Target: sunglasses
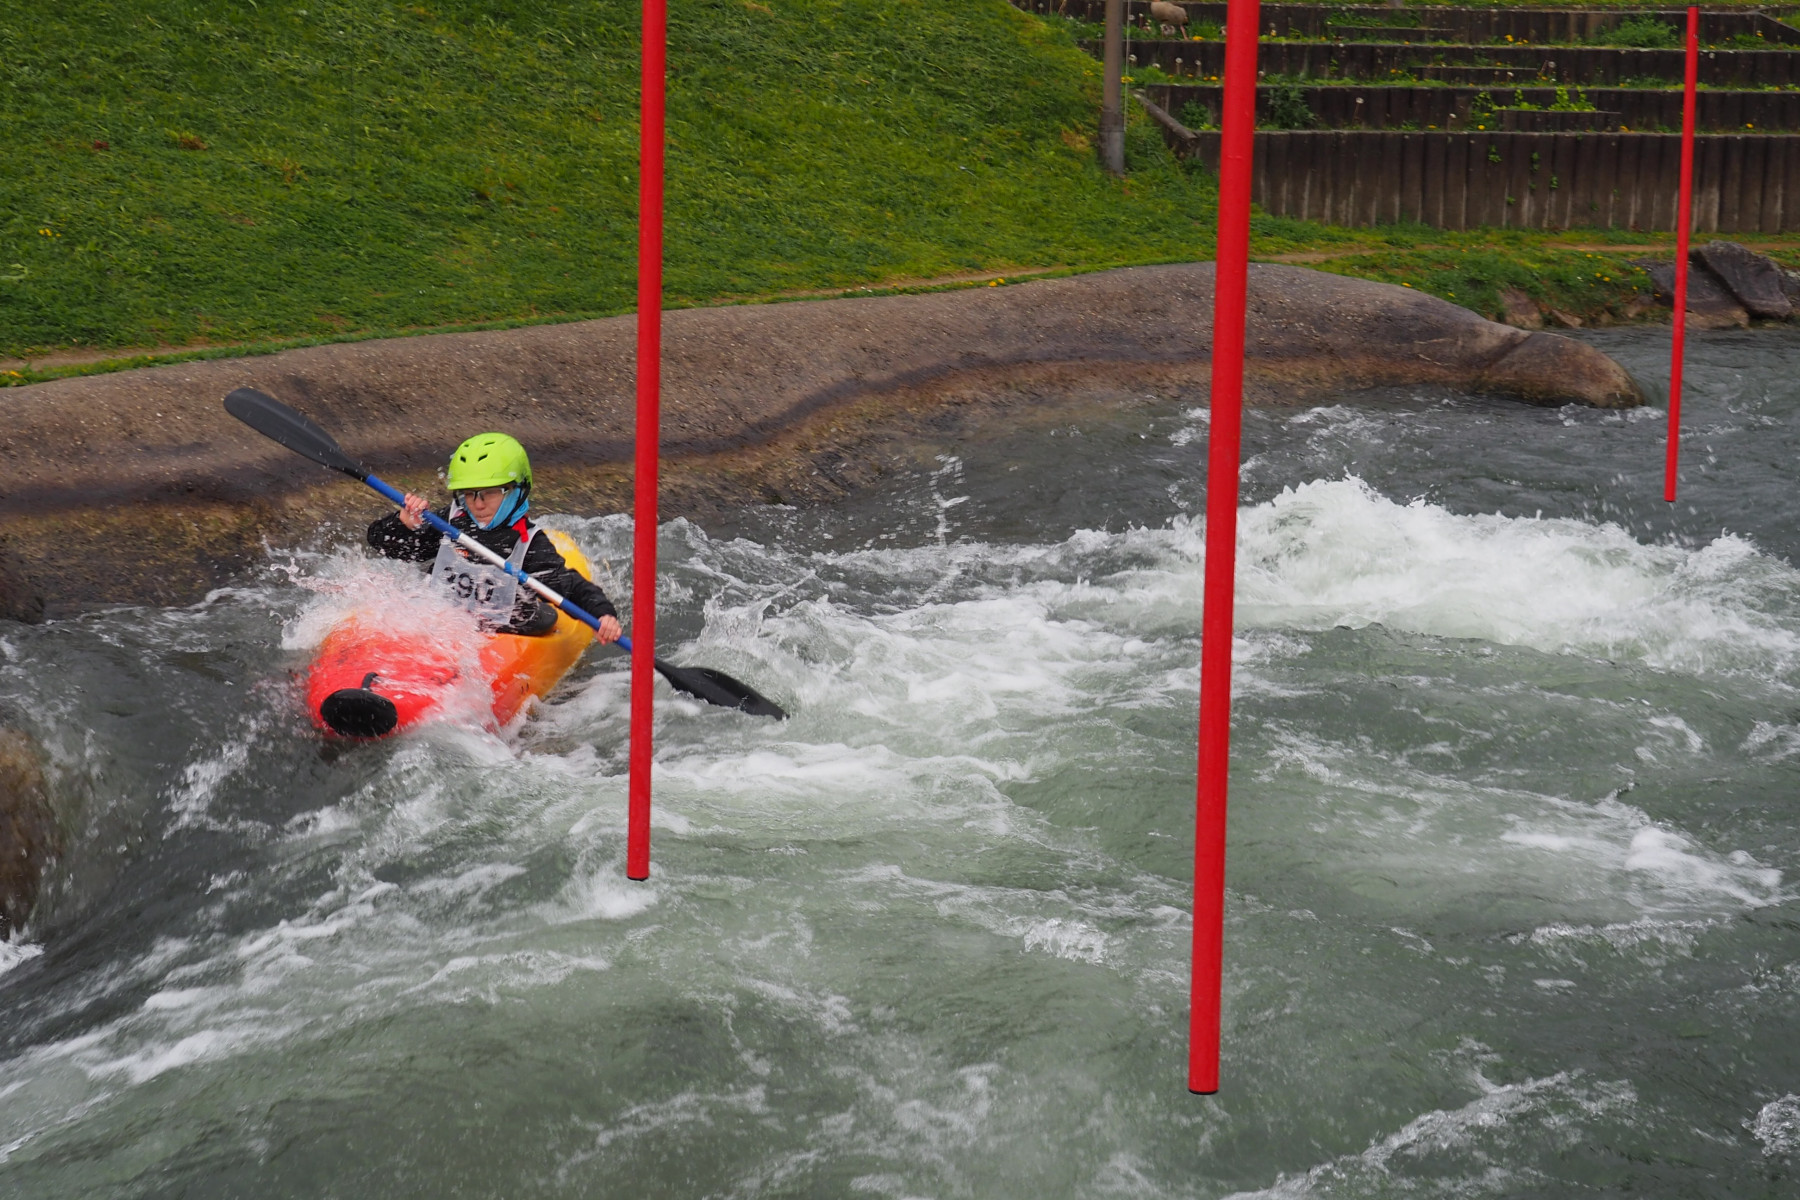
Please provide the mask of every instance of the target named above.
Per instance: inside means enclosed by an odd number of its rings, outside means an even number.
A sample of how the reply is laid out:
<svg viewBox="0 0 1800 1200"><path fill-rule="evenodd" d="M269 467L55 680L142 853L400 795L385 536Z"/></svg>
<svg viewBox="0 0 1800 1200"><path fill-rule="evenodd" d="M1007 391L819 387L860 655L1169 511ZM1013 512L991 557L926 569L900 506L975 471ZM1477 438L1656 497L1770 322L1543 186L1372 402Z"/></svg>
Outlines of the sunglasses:
<svg viewBox="0 0 1800 1200"><path fill-rule="evenodd" d="M509 490L509 486L494 486L486 488L467 490L456 493L457 499L465 506L471 502L485 503L499 500Z"/></svg>

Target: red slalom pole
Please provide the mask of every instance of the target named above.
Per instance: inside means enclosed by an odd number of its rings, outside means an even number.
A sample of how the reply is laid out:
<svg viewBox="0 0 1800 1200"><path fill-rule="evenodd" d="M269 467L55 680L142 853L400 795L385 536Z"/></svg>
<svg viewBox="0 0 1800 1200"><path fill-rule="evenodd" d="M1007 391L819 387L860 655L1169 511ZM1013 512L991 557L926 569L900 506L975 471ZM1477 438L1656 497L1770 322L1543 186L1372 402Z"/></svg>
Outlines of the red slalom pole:
<svg viewBox="0 0 1800 1200"><path fill-rule="evenodd" d="M1675 267L1669 401L1669 419L1665 471L1664 500L1671 503L1676 500L1679 457L1680 411L1685 342L1685 315L1688 284L1697 80L1699 8L1691 5L1688 10L1686 47L1684 105L1677 225L1677 257Z"/></svg>
<svg viewBox="0 0 1800 1200"><path fill-rule="evenodd" d="M1214 1094L1219 1088L1226 820L1229 765L1231 670L1249 229L1260 7L1258 0L1229 0L1223 99L1207 486L1204 597L1199 728L1188 1079L1191 1093Z"/></svg>
<svg viewBox="0 0 1800 1200"><path fill-rule="evenodd" d="M650 827L655 639L654 634L657 554L661 322L662 294L667 0L643 0L638 317L637 331L631 695L630 700L627 878L647 880L650 866Z"/></svg>

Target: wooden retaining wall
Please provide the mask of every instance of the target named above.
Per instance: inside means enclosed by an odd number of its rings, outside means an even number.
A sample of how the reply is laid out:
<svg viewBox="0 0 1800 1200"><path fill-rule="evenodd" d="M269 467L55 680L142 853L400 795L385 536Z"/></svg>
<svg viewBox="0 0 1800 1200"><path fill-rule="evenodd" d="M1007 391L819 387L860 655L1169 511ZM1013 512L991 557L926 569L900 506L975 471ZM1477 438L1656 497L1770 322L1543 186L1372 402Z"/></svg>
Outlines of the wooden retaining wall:
<svg viewBox="0 0 1800 1200"><path fill-rule="evenodd" d="M1327 129L1413 127L1465 128L1472 105L1484 96L1495 106L1531 105L1545 109L1559 100L1556 88L1495 86L1477 88L1330 85L1298 87L1298 94L1315 117L1317 127ZM1800 131L1800 92L1704 90L1697 93L1697 127L1703 131L1744 132L1747 124L1759 132ZM1637 89L1582 88L1579 94L1598 110L1619 113L1619 122L1631 132L1676 132L1681 126L1683 97L1680 92ZM1217 125L1221 90L1220 84L1150 85L1142 90L1177 117L1188 103L1196 103L1209 113L1208 124ZM1269 89L1258 89L1258 121L1268 119Z"/></svg>
<svg viewBox="0 0 1800 1200"><path fill-rule="evenodd" d="M1667 134L1347 131L1260 131L1255 135L1252 198L1269 213L1350 227L1413 220L1448 230L1477 227L1673 229L1675 222L1681 137ZM1709 135L1696 138L1694 217L1696 231L1727 233L1776 233L1800 228L1800 136ZM1195 156L1216 170L1219 134L1168 131L1179 153Z"/></svg>
<svg viewBox="0 0 1800 1200"><path fill-rule="evenodd" d="M1686 9L1482 9L1443 7L1344 6L1271 4L1261 6L1261 31L1270 37L1328 37L1335 27L1348 24L1429 27L1448 34L1447 40L1468 43L1498 43L1507 40L1535 42L1585 42L1627 20L1653 16L1684 32L1686 24ZM1707 43L1760 34L1765 42L1800 44L1800 31L1760 12L1708 11L1701 13L1701 39ZM1045 16L1063 16L1096 23L1104 21L1105 0L1012 0L1016 7ZM1226 21L1226 3L1184 3L1191 25L1207 23L1223 27ZM1149 0L1127 0L1128 11L1135 20L1147 17Z"/></svg>
<svg viewBox="0 0 1800 1200"><path fill-rule="evenodd" d="M1575 46L1461 46L1357 42L1335 43L1268 42L1259 47L1259 70L1265 76L1399 81L1405 75L1430 75L1432 67L1490 67L1519 76L1509 82L1523 85L1530 79L1576 86L1608 86L1636 80L1662 81L1677 87L1684 75L1684 53L1680 50L1640 49ZM1699 57L1699 83L1715 87L1800 86L1800 53L1781 50L1703 50ZM1154 65L1173 75L1209 77L1223 74L1224 48L1223 40L1191 41L1137 38L1129 43L1133 63ZM1098 57L1102 51L1098 41L1082 42L1083 48Z"/></svg>

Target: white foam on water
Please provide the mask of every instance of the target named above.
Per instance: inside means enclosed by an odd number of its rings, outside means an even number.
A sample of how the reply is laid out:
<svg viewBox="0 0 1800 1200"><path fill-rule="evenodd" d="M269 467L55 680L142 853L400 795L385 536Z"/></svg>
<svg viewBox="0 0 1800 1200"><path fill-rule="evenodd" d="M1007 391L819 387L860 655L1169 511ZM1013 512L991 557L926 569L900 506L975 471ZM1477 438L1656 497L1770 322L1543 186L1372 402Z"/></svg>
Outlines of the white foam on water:
<svg viewBox="0 0 1800 1200"><path fill-rule="evenodd" d="M1780 870L1761 866L1740 850L1723 859L1698 850L1689 839L1666 829L1651 826L1639 830L1633 835L1624 865L1627 871L1641 872L1657 879L1662 887L1700 895L1713 894L1737 900L1750 908L1782 902Z"/></svg>
<svg viewBox="0 0 1800 1200"><path fill-rule="evenodd" d="M1516 897L1527 911L1541 912L1548 902L1562 925L1619 926L1642 918L1680 923L1780 903L1787 897L1782 874L1739 849L1712 849L1656 820L1615 795L1584 801L1469 780L1372 751L1360 743L1333 743L1298 728L1278 727L1261 778L1275 784L1297 770L1317 796L1303 840L1318 858L1347 879L1374 875L1401 885L1363 893L1366 899L1405 907L1423 905L1434 911L1487 897Z"/></svg>
<svg viewBox="0 0 1800 1200"><path fill-rule="evenodd" d="M963 1156L992 1139L992 1121L1006 1099L1000 1084L1001 1066L988 1061L958 1067L906 1057L910 1048L877 1036L865 1039L873 1053L871 1066L845 1066L838 1074L859 1092L851 1106L814 1123L806 1139L805 1152L815 1157L864 1159L890 1168L865 1173L851 1182L857 1190L900 1197L919 1187L918 1172L922 1166L940 1181L924 1194L968 1194Z"/></svg>
<svg viewBox="0 0 1800 1200"><path fill-rule="evenodd" d="M813 988L802 988L752 976L739 976L738 983L740 987L803 1017L825 1035L835 1037L859 1033L862 1029L853 1016L850 1000L842 995Z"/></svg>
<svg viewBox="0 0 1800 1200"><path fill-rule="evenodd" d="M356 615L379 613L385 623L427 631L454 644L470 640L478 634L472 617L455 605L418 565L365 554L360 548L348 548L318 558L307 572L296 572L294 582L312 597L282 629L282 647L289 650L312 650L337 626Z"/></svg>
<svg viewBox="0 0 1800 1200"><path fill-rule="evenodd" d="M760 1115L769 1112L766 1088L759 1085L726 1092L686 1091L662 1101L628 1107L609 1123L584 1122L593 1135L593 1148L567 1155L558 1165L555 1179L565 1187L573 1180L580 1168L621 1142L629 1142L687 1126L712 1124L717 1113Z"/></svg>
<svg viewBox="0 0 1800 1200"><path fill-rule="evenodd" d="M1547 1158L1559 1148L1572 1148L1585 1142L1590 1124L1628 1111L1637 1101L1634 1089L1624 1082L1588 1082L1580 1071L1567 1071L1513 1085L1494 1085L1476 1071L1470 1077L1481 1094L1460 1108L1429 1111L1357 1154L1343 1156L1310 1168L1304 1175L1281 1178L1267 1189L1234 1193L1225 1200L1294 1200L1316 1196L1374 1196L1402 1192L1408 1195L1452 1197L1506 1196L1544 1182L1531 1168L1502 1166L1515 1139L1530 1138L1537 1154ZM1408 1169L1429 1164L1423 1172Z"/></svg>
<svg viewBox="0 0 1800 1200"><path fill-rule="evenodd" d="M1800 637L1786 611L1800 586L1800 573L1761 554L1745 539L1726 534L1698 549L1642 544L1618 526L1570 520L1457 515L1419 499L1402 505L1379 495L1358 479L1304 483L1240 514L1240 619L1252 624L1315 629L1376 624L1443 637L1472 638L1545 650L1631 659L1670 669L1786 672L1800 659Z"/></svg>
<svg viewBox="0 0 1800 1200"><path fill-rule="evenodd" d="M123 1075L133 1084L142 1084L168 1071L198 1063L209 1062L236 1055L256 1046L270 1045L282 1041L295 1027L277 1023L227 1029L204 1029L182 1037L172 1044L148 1046L118 1057L90 1056L81 1065L93 1078L100 1079L113 1075Z"/></svg>
<svg viewBox="0 0 1800 1200"><path fill-rule="evenodd" d="M1024 931L1021 941L1026 950L1043 950L1058 957L1099 965L1106 957L1107 938L1104 933L1081 922L1059 918L1031 922Z"/></svg>
<svg viewBox="0 0 1800 1200"><path fill-rule="evenodd" d="M1770 1157L1784 1157L1800 1155L1800 1095L1790 1094L1763 1105L1754 1120L1745 1123L1762 1146L1764 1155Z"/></svg>
<svg viewBox="0 0 1800 1200"><path fill-rule="evenodd" d="M43 953L43 947L39 944L6 940L0 940L0 976L23 963L39 956Z"/></svg>
<svg viewBox="0 0 1800 1200"><path fill-rule="evenodd" d="M449 878L435 877L415 883L408 889L418 894L462 898L480 895L496 885L525 874L525 868L511 863L483 863L472 866Z"/></svg>
<svg viewBox="0 0 1800 1200"><path fill-rule="evenodd" d="M166 806L175 816L174 828L209 828L225 830L243 828L240 822L216 820L209 809L223 786L249 766L255 746L266 734L269 722L267 711L253 711L245 718L242 729L233 733L222 747L212 754L198 758L184 767L181 778L170 790Z"/></svg>
<svg viewBox="0 0 1800 1200"><path fill-rule="evenodd" d="M488 954L465 955L450 959L430 978L408 991L408 995L428 993L435 1003L462 1003L476 998L496 1006L509 996L534 989L559 985L578 972L601 973L612 970L611 960L597 955L569 955L541 949L528 949Z"/></svg>
<svg viewBox="0 0 1800 1200"><path fill-rule="evenodd" d="M1181 889L1119 869L1087 830L1058 827L1009 797L1014 786L1133 765L1121 715L1191 706L1203 567L1203 524L1178 520L1167 528L1082 533L1050 546L953 545L793 555L681 533L683 551L722 593L683 661L716 663L788 702L796 716L781 726L664 700L659 715L656 828L680 839L774 840L808 885L861 912L910 905L926 920L1006 938L1022 960L1071 971L1140 973L1181 929ZM684 892L718 879L661 872L649 886L622 879L622 780L614 753L624 675L609 667L588 676L541 715L536 730L573 748L538 752L463 729L430 730L395 746L372 782L280 831L293 857L330 856L331 890L256 930L181 950L140 1009L87 1034L0 1065L0 1088L21 1087L35 1113L67 1114L99 1093L421 1006L518 997L586 973L623 972L612 949L653 913L657 936L699 938ZM1379 623L1441 638L1477 638L1559 653L1625 657L1668 669L1782 672L1800 647L1782 604L1799 576L1730 537L1698 550L1640 545L1609 525L1458 516L1432 504L1388 502L1354 479L1300 486L1243 513L1242 629L1233 650L1246 686L1309 652L1300 631ZM1560 911L1538 931L1703 928L1708 917L1780 898L1780 872L1709 848L1615 799L1589 803L1437 775L1298 732L1278 742L1273 768L1304 771L1321 800L1305 839L1394 871L1440 909L1504 884ZM807 1153L873 1157L863 1190L901 1195L917 1162L949 1178L992 1123L997 1066L917 1062L918 1044L898 1038L845 1055L833 1069L856 1082L858 1103L818 1127ZM1399 1164L1443 1151L1470 1165L1462 1183L1482 1194L1481 1156L1502 1160L1518 1126L1550 1114L1569 1126L1629 1103L1629 1089L1563 1074L1510 1087L1486 1085L1467 1107L1425 1114L1374 1146L1259 1194L1300 1195L1391 1182ZM741 991L806 1020L821 1038L871 1037L839 993L784 968L805 960L801 934L779 944L765 925L728 936L742 963L682 987ZM288 624L284 645L304 651L373 590L454 638L468 634L467 616L438 603L416 570L347 556L321 565L319 596ZM691 1092L594 1127L594 1150L562 1164L569 1172L619 1141L768 1109L767 1094L754 1088ZM1088 887L1010 888L923 877L918 858L945 849L1018 852ZM249 737L191 765L179 788L198 812L251 753ZM1674 717L1649 719L1658 752L1698 754L1706 740ZM574 525L585 543L618 541L615 521ZM1105 1177L1125 1189L1144 1182L1127 1155ZM536 892L533 878L547 859L570 862ZM0 1142L31 1133L0 1115ZM749 886L725 877L734 907Z"/></svg>
<svg viewBox="0 0 1800 1200"><path fill-rule="evenodd" d="M539 906L536 911L544 920L553 924L594 919L612 922L626 921L645 913L660 902L659 888L650 882L635 882L624 879L623 860L615 859L583 869L569 880L553 903Z"/></svg>
<svg viewBox="0 0 1800 1200"><path fill-rule="evenodd" d="M15 1088L13 1103L0 1107L0 1144L33 1137L88 1106L174 1072L203 1068L413 1008L479 999L495 1003L561 984L577 973L610 970L608 955L579 947L553 950L534 936L548 925L542 912L493 902L495 893L520 881L528 854L580 820L588 801L570 793L557 759L522 758L489 735L449 729L399 745L362 794L290 822L282 835L304 861L324 849L335 857L337 885L299 911L250 932L198 942L166 939L110 980L94 980L102 992L139 978L163 982L134 1010L78 1037L39 1046L0 1065L0 1088ZM622 919L655 903L656 888L613 884L600 871L573 889L586 913ZM374 878L373 869L462 843L471 828L500 832L475 844L488 855L460 853L402 885Z"/></svg>
<svg viewBox="0 0 1800 1200"><path fill-rule="evenodd" d="M1417 633L1634 661L1665 669L1782 675L1800 663L1800 621L1793 612L1800 574L1732 534L1697 548L1641 543L1619 526L1572 520L1456 514L1426 501L1394 502L1354 478L1305 483L1239 512L1239 627L1310 630L1378 624ZM818 600L758 621L759 628L834 662L843 678L868 678L893 664L896 638L917 637L962 652L961 664L937 664L917 700L957 698L975 684L969 702L1010 687L1060 690L1068 665L1115 655L1128 640L1199 632L1204 564L1204 520L1177 517L1166 528L1078 533L1050 546L991 546L975 543L809 555L818 574L869 573L908 593L951 574L976 596L871 615L847 613ZM871 697L855 709L872 718L886 709Z"/></svg>
<svg viewBox="0 0 1800 1200"><path fill-rule="evenodd" d="M1643 918L1638 920L1602 925L1577 925L1561 922L1554 922L1537 927L1524 937L1534 945L1555 951L1565 947L1605 946L1615 951L1637 953L1642 959L1653 964L1663 962L1669 955L1686 956L1691 954L1703 933L1720 927L1728 917L1685 921Z"/></svg>
<svg viewBox="0 0 1800 1200"><path fill-rule="evenodd" d="M1738 749L1748 754L1753 754L1768 761L1783 761L1800 753L1800 726L1789 724L1778 725L1758 719Z"/></svg>
<svg viewBox="0 0 1800 1200"><path fill-rule="evenodd" d="M296 582L312 596L283 628L281 642L283 649L300 652L315 650L335 628L362 621L380 629L397 629L430 641L437 648L453 651L460 674L442 701L440 721L478 728L492 725L491 698L484 684L480 656L485 639L472 615L456 605L416 564L365 555L358 549L349 548L318 558L310 572L296 574Z"/></svg>

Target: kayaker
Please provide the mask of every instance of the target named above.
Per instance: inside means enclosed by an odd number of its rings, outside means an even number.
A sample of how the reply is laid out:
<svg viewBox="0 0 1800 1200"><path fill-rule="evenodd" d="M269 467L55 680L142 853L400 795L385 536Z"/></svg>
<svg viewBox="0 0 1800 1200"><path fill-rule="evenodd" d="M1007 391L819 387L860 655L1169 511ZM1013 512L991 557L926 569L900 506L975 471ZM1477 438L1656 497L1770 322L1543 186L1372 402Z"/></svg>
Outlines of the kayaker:
<svg viewBox="0 0 1800 1200"><path fill-rule="evenodd" d="M437 511L440 517L599 619L595 639L606 644L617 640L623 633L616 610L602 589L569 567L546 533L527 518L532 475L526 451L516 439L502 433L483 433L465 440L451 455L445 477L453 502ZM489 630L538 637L555 628L557 609L503 570L472 559L424 522L428 500L409 492L401 509L370 524L368 543L385 557L431 564L433 573Z"/></svg>

